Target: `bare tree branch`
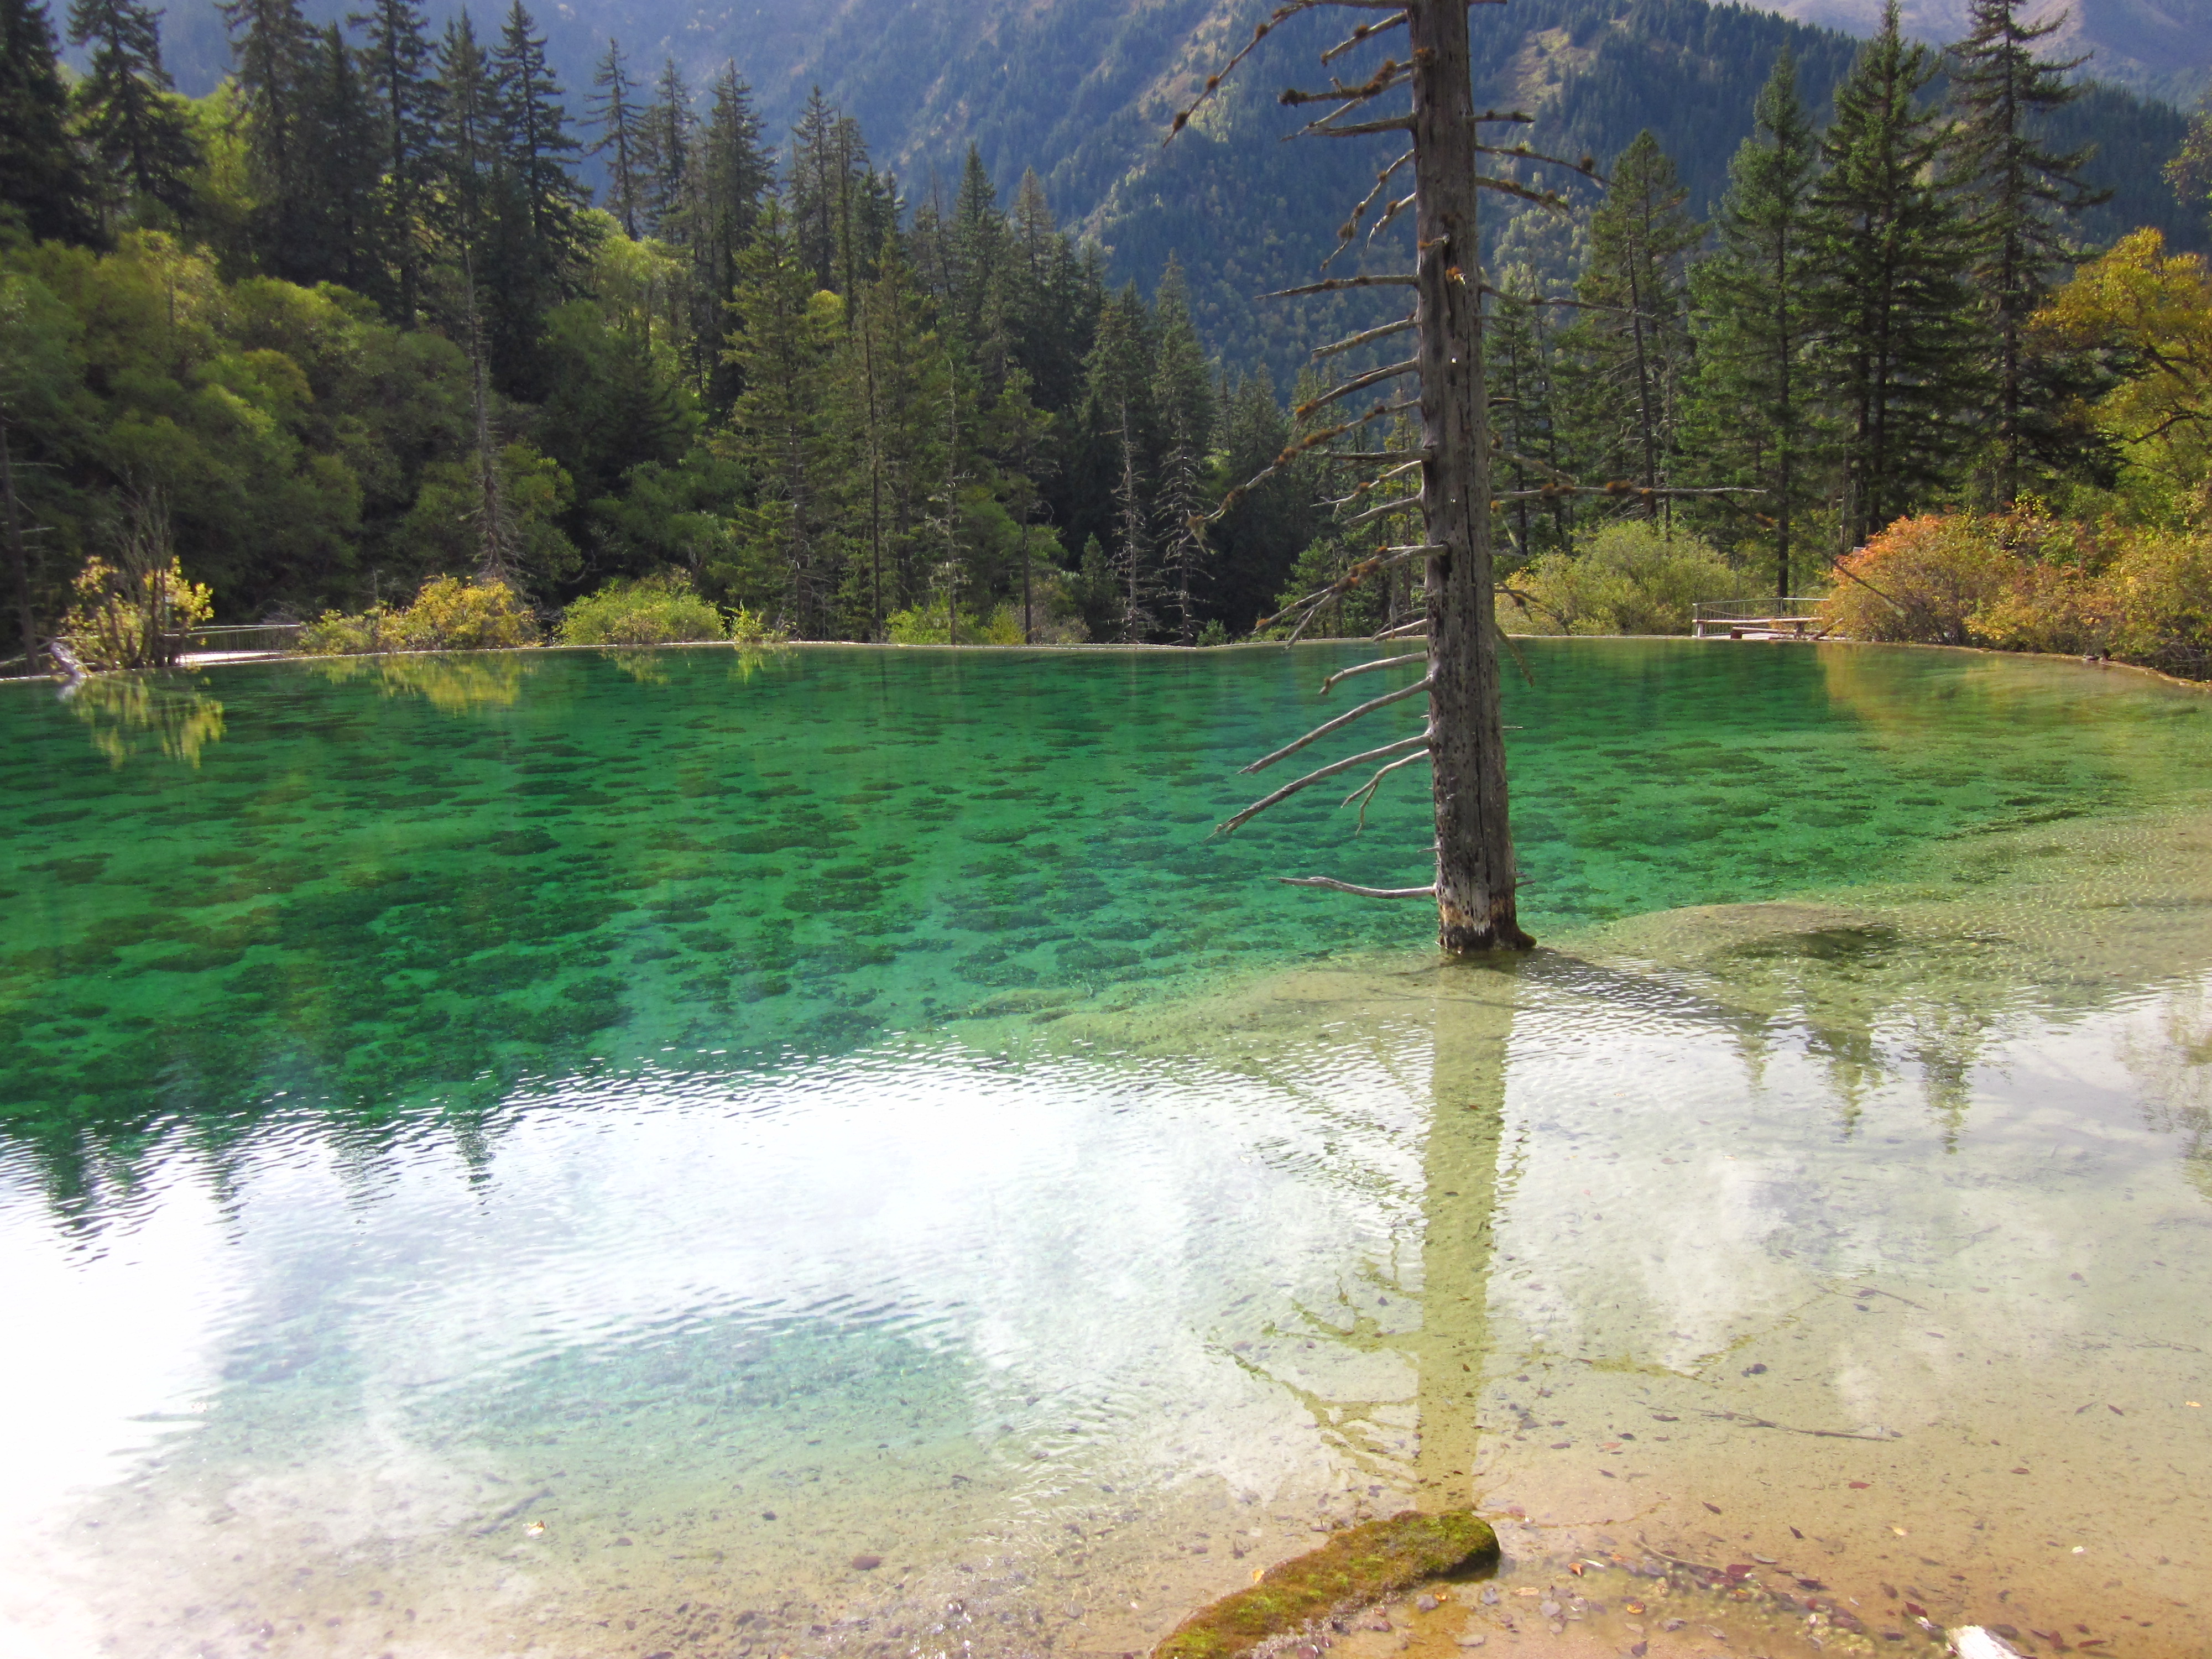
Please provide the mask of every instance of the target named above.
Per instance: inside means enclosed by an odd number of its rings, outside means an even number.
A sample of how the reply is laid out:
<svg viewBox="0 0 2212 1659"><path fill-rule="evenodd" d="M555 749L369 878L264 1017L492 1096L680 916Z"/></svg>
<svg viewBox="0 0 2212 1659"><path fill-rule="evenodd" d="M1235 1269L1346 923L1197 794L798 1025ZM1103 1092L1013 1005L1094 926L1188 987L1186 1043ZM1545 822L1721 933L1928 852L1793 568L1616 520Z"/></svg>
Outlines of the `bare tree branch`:
<svg viewBox="0 0 2212 1659"><path fill-rule="evenodd" d="M1588 155L1575 161L1535 151L1526 145L1495 146L1478 143L1475 147L1478 153L1540 161L1561 167L1588 177L1601 185L1607 185L1609 182L1595 172L1595 158Z"/></svg>
<svg viewBox="0 0 2212 1659"><path fill-rule="evenodd" d="M1305 788L1364 764L1380 761L1426 746L1431 736L1425 728L1420 734L1330 763L1286 785L1236 814L1217 828L1217 834L1229 835L1256 815Z"/></svg>
<svg viewBox="0 0 2212 1659"><path fill-rule="evenodd" d="M1339 522L1340 528L1349 530L1396 513L1418 510L1422 503L1422 496L1417 492L1412 495L1394 498L1377 504Z"/></svg>
<svg viewBox="0 0 2212 1659"><path fill-rule="evenodd" d="M1324 270L1356 238L1358 227L1367 211L1380 197L1389 180L1399 169L1415 158L1415 151L1409 149L1377 173L1375 184L1357 205L1347 221L1339 228L1337 245L1321 263Z"/></svg>
<svg viewBox="0 0 2212 1659"><path fill-rule="evenodd" d="M1359 585L1369 576L1408 560L1446 550L1442 544L1422 544L1397 547L1387 547L1353 565L1334 582L1272 616L1260 619L1255 627L1269 627L1296 612L1302 616L1288 642L1295 643L1328 600Z"/></svg>
<svg viewBox="0 0 2212 1659"><path fill-rule="evenodd" d="M1410 79L1410 68L1388 58L1366 83L1349 88L1338 80L1328 91L1312 92L1287 88L1279 95L1278 103L1285 106L1295 106L1315 103L1335 102L1349 106L1376 96Z"/></svg>
<svg viewBox="0 0 2212 1659"><path fill-rule="evenodd" d="M1417 457L1361 482L1346 496L1325 501L1322 504L1334 509L1353 505L1382 484L1401 476L1423 464L1423 458ZM1413 495L1396 499L1404 506L1418 505L1418 493Z"/></svg>
<svg viewBox="0 0 2212 1659"><path fill-rule="evenodd" d="M1382 274L1323 279L1315 283L1260 295L1261 299L1294 297L1358 288L1392 286L1413 287L1417 285L1419 279L1414 274Z"/></svg>
<svg viewBox="0 0 2212 1659"><path fill-rule="evenodd" d="M1293 15L1322 3L1345 3L1346 0L1291 0L1291 3L1279 6L1267 18L1256 25L1251 40L1231 57L1221 70L1208 76L1198 98L1192 104L1176 112L1163 141L1163 148L1188 125L1200 107L1216 94L1225 79L1267 36L1273 27ZM1362 0L1350 0L1350 3L1359 4Z"/></svg>
<svg viewBox="0 0 2212 1659"><path fill-rule="evenodd" d="M1353 461L1369 464L1401 461L1418 461L1433 459L1433 451L1424 449L1390 449L1364 451L1322 451L1311 458L1318 461Z"/></svg>
<svg viewBox="0 0 2212 1659"><path fill-rule="evenodd" d="M1489 189L1563 211L1571 210L1571 204L1556 193L1533 189L1509 180L1477 173L1474 179L1478 187Z"/></svg>
<svg viewBox="0 0 2212 1659"><path fill-rule="evenodd" d="M1427 691L1434 682L1425 675L1422 679L1393 691L1381 695L1315 728L1277 750L1239 769L1245 774L1256 773L1310 745L1313 742L1386 707Z"/></svg>
<svg viewBox="0 0 2212 1659"><path fill-rule="evenodd" d="M1417 653L1365 663L1340 671L1327 678L1319 689L1319 695L1326 696L1337 683L1349 677L1426 661L1425 653Z"/></svg>
<svg viewBox="0 0 2212 1659"><path fill-rule="evenodd" d="M1410 317L1369 329L1328 345L1315 349L1310 356L1316 360L1338 354L1395 334L1419 327L1419 318Z"/></svg>
<svg viewBox="0 0 2212 1659"><path fill-rule="evenodd" d="M1296 406L1293 411L1294 418L1302 420L1327 404L1386 380L1419 371L1419 359L1415 357L1370 371Z"/></svg>
<svg viewBox="0 0 2212 1659"><path fill-rule="evenodd" d="M1321 61L1324 66L1338 57L1384 32L1403 26L1407 20L1401 9L1395 17L1380 23L1358 25L1346 40L1321 53Z"/></svg>
<svg viewBox="0 0 2212 1659"><path fill-rule="evenodd" d="M1423 619L1382 630L1370 637L1379 641L1402 638L1424 637L1427 629L1426 619Z"/></svg>
<svg viewBox="0 0 2212 1659"><path fill-rule="evenodd" d="M1285 884L1323 888L1355 896L1389 899L1434 897L1436 893L1435 884L1418 888L1383 889L1356 885L1325 877L1290 878L1279 876L1273 878ZM1486 0L1470 0L1474 3L1484 3Z"/></svg>
<svg viewBox="0 0 2212 1659"><path fill-rule="evenodd" d="M1327 125L1327 120L1310 124L1295 133L1285 136L1284 143L1296 137L1354 137L1389 132L1413 131L1413 118L1409 115L1338 126Z"/></svg>
<svg viewBox="0 0 2212 1659"><path fill-rule="evenodd" d="M1351 793L1340 804L1340 809L1358 799L1360 803L1355 830L1355 835L1364 832L1365 812L1381 783L1388 775L1403 767L1433 758L1425 753L1414 753L1381 767L1366 784Z"/></svg>

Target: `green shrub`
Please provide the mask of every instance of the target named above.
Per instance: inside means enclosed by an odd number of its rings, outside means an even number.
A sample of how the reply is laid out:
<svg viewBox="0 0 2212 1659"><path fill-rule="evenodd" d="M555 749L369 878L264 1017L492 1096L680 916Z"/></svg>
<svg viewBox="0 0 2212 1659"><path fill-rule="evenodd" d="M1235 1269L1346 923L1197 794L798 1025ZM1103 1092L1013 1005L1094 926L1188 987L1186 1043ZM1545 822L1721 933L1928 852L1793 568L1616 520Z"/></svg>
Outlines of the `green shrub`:
<svg viewBox="0 0 2212 1659"><path fill-rule="evenodd" d="M1659 635L1688 633L1695 603L1733 596L1741 584L1739 575L1708 543L1686 532L1668 535L1650 521L1638 520L1607 524L1581 543L1574 555L1548 553L1505 580L1499 618L1510 630L1542 634Z"/></svg>
<svg viewBox="0 0 2212 1659"><path fill-rule="evenodd" d="M339 655L398 651L436 651L510 648L535 643L538 631L535 619L515 591L503 581L465 583L452 576L439 576L426 582L412 605L396 612L380 606L353 616L331 611L306 627L295 650L307 655Z"/></svg>
<svg viewBox="0 0 2212 1659"><path fill-rule="evenodd" d="M568 605L558 629L558 641L565 645L631 647L726 640L730 629L718 610L696 592L685 575L668 571L629 581L617 581Z"/></svg>

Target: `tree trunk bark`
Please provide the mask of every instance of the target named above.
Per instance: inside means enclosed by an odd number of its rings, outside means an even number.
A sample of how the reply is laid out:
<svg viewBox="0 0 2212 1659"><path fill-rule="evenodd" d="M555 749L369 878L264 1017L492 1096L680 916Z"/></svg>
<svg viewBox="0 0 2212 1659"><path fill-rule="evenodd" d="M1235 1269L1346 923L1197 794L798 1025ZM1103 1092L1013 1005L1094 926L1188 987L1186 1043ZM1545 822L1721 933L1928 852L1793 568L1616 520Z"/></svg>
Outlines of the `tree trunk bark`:
<svg viewBox="0 0 2212 1659"><path fill-rule="evenodd" d="M1426 560L1431 719L1440 947L1454 955L1534 944L1518 926L1501 717L1490 524L1490 447L1482 359L1475 145L1465 0L1408 0L1415 177L1422 422L1426 447L1422 501L1427 541L1437 548Z"/></svg>
<svg viewBox="0 0 2212 1659"><path fill-rule="evenodd" d="M23 541L13 477L7 422L0 417L0 504L4 506L4 523L14 592L27 674L38 673L39 643L29 579L27 554Z"/></svg>

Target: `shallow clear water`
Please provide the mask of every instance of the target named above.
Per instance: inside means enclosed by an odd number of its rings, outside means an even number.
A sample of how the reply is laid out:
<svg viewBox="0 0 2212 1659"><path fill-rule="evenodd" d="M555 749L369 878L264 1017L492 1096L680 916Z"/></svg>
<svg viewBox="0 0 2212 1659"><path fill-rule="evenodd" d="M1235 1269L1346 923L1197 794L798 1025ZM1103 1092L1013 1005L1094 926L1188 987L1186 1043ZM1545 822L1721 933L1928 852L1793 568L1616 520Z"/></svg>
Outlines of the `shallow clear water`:
<svg viewBox="0 0 2212 1659"><path fill-rule="evenodd" d="M1437 1493L1521 1512L1508 1578L1635 1534L1704 1560L1799 1549L1877 1626L1898 1606L2115 1629L2098 1652L2193 1652L2182 1614L2212 1525L2198 1310L2212 1270L2204 1122L2208 714L2199 695L2061 664L1929 652L1538 641L1509 711L1527 921L1564 945L1502 974L1435 969L1416 912L1276 888L1269 872L1419 880L1423 803L1388 787L1362 835L1323 798L1224 842L1209 827L1267 786L1233 769L1301 730L1339 647L1208 654L680 651L272 665L2 698L0 1255L9 1328L40 1364L10 1368L0 1494L0 1653L380 1653L1126 1650L1341 1517Z"/></svg>

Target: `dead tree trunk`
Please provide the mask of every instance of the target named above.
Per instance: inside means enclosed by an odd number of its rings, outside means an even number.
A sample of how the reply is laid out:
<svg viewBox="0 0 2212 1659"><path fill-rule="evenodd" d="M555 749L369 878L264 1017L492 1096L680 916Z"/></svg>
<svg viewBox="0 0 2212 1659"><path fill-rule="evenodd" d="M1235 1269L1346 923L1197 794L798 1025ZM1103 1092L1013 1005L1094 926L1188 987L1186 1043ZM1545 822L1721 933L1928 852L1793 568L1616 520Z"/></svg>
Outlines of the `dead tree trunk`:
<svg viewBox="0 0 2212 1659"><path fill-rule="evenodd" d="M1484 368L1477 207L1477 144L1465 0L1408 0L1417 264L1417 338L1424 449L1421 499L1425 530L1429 701L1439 945L1451 954L1534 944L1516 923L1515 858L1509 820L1491 533L1491 451Z"/></svg>

